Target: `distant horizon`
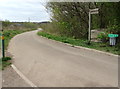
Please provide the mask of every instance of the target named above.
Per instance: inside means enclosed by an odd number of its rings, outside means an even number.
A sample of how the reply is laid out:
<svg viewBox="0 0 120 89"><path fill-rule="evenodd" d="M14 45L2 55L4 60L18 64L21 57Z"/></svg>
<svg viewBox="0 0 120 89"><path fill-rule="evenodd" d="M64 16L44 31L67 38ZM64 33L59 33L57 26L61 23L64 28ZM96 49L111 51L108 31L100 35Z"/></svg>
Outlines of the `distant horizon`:
<svg viewBox="0 0 120 89"><path fill-rule="evenodd" d="M32 22L40 23L43 22L52 22L50 20L46 21L48 20L44 21L29 21ZM0 21L4 21L15 22L29 22L27 21L16 21L4 20L0 20Z"/></svg>

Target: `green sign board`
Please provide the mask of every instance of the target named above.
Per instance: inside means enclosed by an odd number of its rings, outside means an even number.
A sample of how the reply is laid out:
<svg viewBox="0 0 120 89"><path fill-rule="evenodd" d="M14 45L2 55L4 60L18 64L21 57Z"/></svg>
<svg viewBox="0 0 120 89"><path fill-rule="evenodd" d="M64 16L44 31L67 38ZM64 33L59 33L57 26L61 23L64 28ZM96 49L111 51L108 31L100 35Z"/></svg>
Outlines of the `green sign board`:
<svg viewBox="0 0 120 89"><path fill-rule="evenodd" d="M118 34L108 34L108 37L118 37Z"/></svg>

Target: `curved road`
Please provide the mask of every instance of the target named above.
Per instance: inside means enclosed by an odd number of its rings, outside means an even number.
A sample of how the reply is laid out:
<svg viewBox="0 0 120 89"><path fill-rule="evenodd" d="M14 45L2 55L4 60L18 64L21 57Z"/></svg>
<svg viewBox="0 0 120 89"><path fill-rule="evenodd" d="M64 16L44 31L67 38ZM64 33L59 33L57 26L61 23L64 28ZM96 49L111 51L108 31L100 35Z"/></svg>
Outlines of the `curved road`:
<svg viewBox="0 0 120 89"><path fill-rule="evenodd" d="M65 44L46 39L47 38L40 37L36 35L37 31L38 30L34 31L33 31L20 34L14 37L10 42L8 51L12 54L13 54L14 60L13 58L13 63L26 77L36 85L40 87L117 87L118 85L118 58L113 56L109 56L104 54L86 50L82 49L78 49L70 46L65 45Z"/></svg>

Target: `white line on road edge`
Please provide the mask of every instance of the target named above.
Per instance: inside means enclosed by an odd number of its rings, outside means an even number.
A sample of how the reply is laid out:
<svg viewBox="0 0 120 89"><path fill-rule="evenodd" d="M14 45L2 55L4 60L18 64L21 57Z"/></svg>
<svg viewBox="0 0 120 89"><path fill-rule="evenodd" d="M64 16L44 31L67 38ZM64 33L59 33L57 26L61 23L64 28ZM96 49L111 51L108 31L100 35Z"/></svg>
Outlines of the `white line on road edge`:
<svg viewBox="0 0 120 89"><path fill-rule="evenodd" d="M91 51L102 53L110 56L118 57L119 55L114 54L107 52L102 51L90 48L79 46L74 45L74 47L74 48L78 48ZM46 38L49 40L50 40L64 44L69 46L73 46L72 44L65 43L58 41ZM44 30L40 28L36 31L39 31ZM47 37L39 36L45 38Z"/></svg>
<svg viewBox="0 0 120 89"><path fill-rule="evenodd" d="M11 66L17 73L24 81L25 79L25 83L26 82L32 87L38 87L34 84L23 75L15 66L15 65L12 64Z"/></svg>
<svg viewBox="0 0 120 89"><path fill-rule="evenodd" d="M109 56L111 56L118 57L119 55L114 54L107 52L102 51L90 48L79 46L74 45L74 46L72 44L65 43L58 41L46 38L47 37L40 36L40 37L53 41L60 43L61 43L68 46L72 46L75 48L77 48L87 50L100 53L105 54Z"/></svg>

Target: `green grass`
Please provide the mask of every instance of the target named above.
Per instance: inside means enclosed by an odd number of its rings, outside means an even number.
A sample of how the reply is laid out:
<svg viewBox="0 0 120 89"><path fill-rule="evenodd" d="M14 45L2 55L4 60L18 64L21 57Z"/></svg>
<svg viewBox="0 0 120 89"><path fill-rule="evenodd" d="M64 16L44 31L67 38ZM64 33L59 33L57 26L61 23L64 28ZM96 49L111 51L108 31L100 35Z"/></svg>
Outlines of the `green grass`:
<svg viewBox="0 0 120 89"><path fill-rule="evenodd" d="M15 35L25 32L25 30L5 30L4 32L5 44L5 49L7 49L9 42Z"/></svg>
<svg viewBox="0 0 120 89"><path fill-rule="evenodd" d="M65 43L66 43L70 44L74 46L75 45L76 46L80 46L88 48L90 48L102 51L108 52L119 55L120 53L120 49L119 51L117 46L110 47L109 44L110 43L101 43L91 42L91 45L86 44L88 43L87 40L75 39L62 36L60 36L49 34L43 31L41 31L37 33L39 36L42 36L47 38L50 39L58 41Z"/></svg>
<svg viewBox="0 0 120 89"><path fill-rule="evenodd" d="M11 63L10 60L12 59L9 57L4 57L6 58L1 58L0 61L0 70L4 70L4 68L12 64Z"/></svg>
<svg viewBox="0 0 120 89"><path fill-rule="evenodd" d="M24 32L28 31L30 30L4 30L3 34L4 33L5 49L7 50L8 45L11 39L16 35ZM11 64L11 62L7 60L9 60L10 59L11 60L9 57L5 57L7 58L4 58L4 60L0 59L0 69L3 69ZM1 40L0 42L0 49L1 47Z"/></svg>
<svg viewBox="0 0 120 89"><path fill-rule="evenodd" d="M6 21L2 22L3 27L2 25L4 32L3 30L4 36L5 41L4 39L5 43L5 50L7 50L8 45L11 39L16 35L27 31L31 31L36 29L39 28L39 24L27 22L17 22L15 23L7 21ZM7 66L11 64L11 62L7 60L10 58L7 59L7 58L3 60L1 58L0 63L1 64L0 69L3 69ZM0 42L0 50L1 48L1 40ZM6 55L7 57L7 54Z"/></svg>

